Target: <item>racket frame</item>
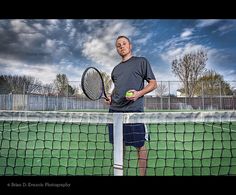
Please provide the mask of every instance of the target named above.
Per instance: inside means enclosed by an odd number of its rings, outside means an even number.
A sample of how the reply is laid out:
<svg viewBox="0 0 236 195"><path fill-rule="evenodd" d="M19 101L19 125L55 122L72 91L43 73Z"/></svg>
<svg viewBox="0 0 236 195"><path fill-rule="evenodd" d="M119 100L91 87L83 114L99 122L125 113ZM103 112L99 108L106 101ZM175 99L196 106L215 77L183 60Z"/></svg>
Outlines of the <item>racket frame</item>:
<svg viewBox="0 0 236 195"><path fill-rule="evenodd" d="M103 98L107 100L108 100L108 98L106 94L105 89L104 83L101 72L96 68L94 67L89 67L87 68L86 68L82 75L81 84L82 91L83 91L86 96L87 97L91 100L95 101L96 100ZM87 94L85 89L84 86L84 79L86 74L90 69L94 69L99 75L101 79L102 83L102 92L100 96L98 97L100 98L94 99L90 98L88 94Z"/></svg>

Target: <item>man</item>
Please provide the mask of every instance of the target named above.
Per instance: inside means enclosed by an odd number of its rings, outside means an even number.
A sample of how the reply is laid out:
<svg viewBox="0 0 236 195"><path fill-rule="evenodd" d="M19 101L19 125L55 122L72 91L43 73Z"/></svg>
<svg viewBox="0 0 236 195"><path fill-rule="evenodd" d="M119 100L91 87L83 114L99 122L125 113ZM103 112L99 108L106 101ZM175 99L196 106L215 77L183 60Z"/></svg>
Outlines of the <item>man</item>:
<svg viewBox="0 0 236 195"><path fill-rule="evenodd" d="M122 60L118 65L114 67L111 76L114 84L114 88L111 96L107 102L110 105L109 112L144 112L144 95L156 89L157 85L155 77L153 73L150 65L147 59L143 57L136 57L132 55L132 45L128 37L124 36L119 36L116 40L116 48L119 55L121 56ZM142 176L146 176L147 156L147 151L145 145L145 140L147 140L147 131L143 123L139 123L135 124L125 124L123 129L124 133L124 146L133 146L137 149L140 174ZM113 126L109 124L109 138L111 143L113 143ZM126 96L127 91L133 94L132 95ZM144 81L149 83L144 87Z"/></svg>

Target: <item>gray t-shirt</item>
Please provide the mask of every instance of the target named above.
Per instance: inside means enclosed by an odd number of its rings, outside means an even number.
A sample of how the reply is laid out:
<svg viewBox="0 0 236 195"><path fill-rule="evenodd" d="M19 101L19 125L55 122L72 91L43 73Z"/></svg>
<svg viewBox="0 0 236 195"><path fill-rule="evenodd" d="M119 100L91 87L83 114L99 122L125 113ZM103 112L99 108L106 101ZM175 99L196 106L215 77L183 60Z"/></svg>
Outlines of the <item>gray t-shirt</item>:
<svg viewBox="0 0 236 195"><path fill-rule="evenodd" d="M155 77L153 73L150 65L147 59L143 57L131 57L130 59L124 62L119 63L113 70L111 76L112 79L114 84L114 89L112 93L112 101L110 107L110 109L120 111L143 111L144 109L144 99L145 98L141 97L135 101L132 101L126 100L125 95L128 90L132 90L133 89L138 91L143 89L144 87L144 81L155 80Z"/></svg>

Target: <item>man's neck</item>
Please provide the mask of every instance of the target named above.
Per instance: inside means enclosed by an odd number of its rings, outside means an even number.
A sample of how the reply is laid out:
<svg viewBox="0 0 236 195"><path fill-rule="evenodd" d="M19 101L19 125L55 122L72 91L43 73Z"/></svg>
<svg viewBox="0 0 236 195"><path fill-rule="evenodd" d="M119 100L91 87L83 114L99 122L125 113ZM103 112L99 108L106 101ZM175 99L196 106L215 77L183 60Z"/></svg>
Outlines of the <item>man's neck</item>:
<svg viewBox="0 0 236 195"><path fill-rule="evenodd" d="M128 60L132 57L132 56L131 52L130 54L122 57L122 62L124 62Z"/></svg>

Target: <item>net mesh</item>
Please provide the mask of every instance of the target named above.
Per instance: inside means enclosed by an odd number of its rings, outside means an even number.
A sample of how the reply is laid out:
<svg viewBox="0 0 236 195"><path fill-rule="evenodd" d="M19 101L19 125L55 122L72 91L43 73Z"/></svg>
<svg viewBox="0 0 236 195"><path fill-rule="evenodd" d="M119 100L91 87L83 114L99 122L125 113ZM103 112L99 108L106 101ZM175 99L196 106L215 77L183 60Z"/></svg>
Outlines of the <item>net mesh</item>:
<svg viewBox="0 0 236 195"><path fill-rule="evenodd" d="M113 175L113 145L109 143L107 123L113 123L113 113L106 113L38 112L23 112L1 111L0 116L0 175ZM123 114L123 123L145 123L148 129L150 140L145 143L148 152L147 169L147 175L154 175L158 176L167 175L236 175L236 112L204 112L182 113L174 112L176 113L127 113ZM137 149L131 146L126 146L124 156L124 175L139 175L139 167L137 157Z"/></svg>

